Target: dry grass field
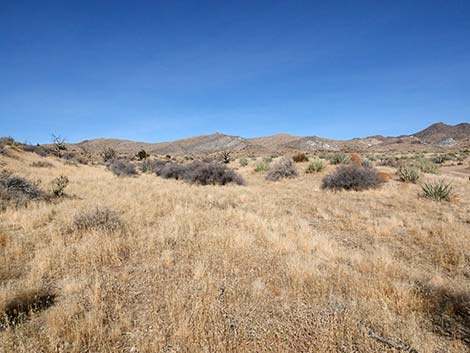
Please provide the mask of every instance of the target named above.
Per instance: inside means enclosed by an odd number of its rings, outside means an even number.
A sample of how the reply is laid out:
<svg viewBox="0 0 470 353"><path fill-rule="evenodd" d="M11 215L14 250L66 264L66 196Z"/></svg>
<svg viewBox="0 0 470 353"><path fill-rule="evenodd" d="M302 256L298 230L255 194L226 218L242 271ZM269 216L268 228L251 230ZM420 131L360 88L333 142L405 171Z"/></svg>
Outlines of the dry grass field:
<svg viewBox="0 0 470 353"><path fill-rule="evenodd" d="M32 201L24 208L8 208L0 213L0 313L0 352L361 352L470 352L470 181L465 177L444 175L453 184L455 196L448 202L437 202L422 197L420 185L399 182L392 167L379 167L395 176L377 190L332 192L320 189L322 178L336 167L329 165L322 173L304 174L307 163L298 163L299 177L275 182L266 181L262 173L255 173L253 161L246 167L231 163L245 179L246 186L197 186L144 173L136 177L117 177L103 166L69 165L58 159L40 157L30 153L17 152L11 157L0 156L2 167L31 180L41 180L41 188L46 189L53 178L64 174L70 181L65 197L52 201ZM76 218L98 208L112 210L105 223L97 227L77 224ZM47 159L54 167L37 168L30 164Z"/></svg>

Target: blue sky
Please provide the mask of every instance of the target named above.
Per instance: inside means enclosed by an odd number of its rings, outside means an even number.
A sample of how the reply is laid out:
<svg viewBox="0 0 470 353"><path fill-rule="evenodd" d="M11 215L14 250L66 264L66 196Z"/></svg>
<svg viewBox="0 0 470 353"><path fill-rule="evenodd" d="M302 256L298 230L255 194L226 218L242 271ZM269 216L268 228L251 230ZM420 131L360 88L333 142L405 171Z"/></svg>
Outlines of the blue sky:
<svg viewBox="0 0 470 353"><path fill-rule="evenodd" d="M470 0L300 1L121 1L117 0L43 1L2 0L0 4L0 135L10 135L21 141L48 143L51 133L62 135L72 142L99 137L113 137L152 142L169 140L216 132L251 137L284 132L299 135L316 135L332 138L350 138L377 134L394 135L415 132L438 120L452 124L470 121Z"/></svg>

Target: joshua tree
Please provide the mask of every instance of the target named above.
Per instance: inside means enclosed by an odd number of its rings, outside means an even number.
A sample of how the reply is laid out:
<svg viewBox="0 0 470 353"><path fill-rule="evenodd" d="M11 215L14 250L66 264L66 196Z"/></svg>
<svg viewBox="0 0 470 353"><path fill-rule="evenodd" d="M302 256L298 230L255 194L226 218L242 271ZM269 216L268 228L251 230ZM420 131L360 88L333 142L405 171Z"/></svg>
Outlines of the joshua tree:
<svg viewBox="0 0 470 353"><path fill-rule="evenodd" d="M229 151L222 151L221 154L222 161L227 164L230 163L231 159L231 152Z"/></svg>

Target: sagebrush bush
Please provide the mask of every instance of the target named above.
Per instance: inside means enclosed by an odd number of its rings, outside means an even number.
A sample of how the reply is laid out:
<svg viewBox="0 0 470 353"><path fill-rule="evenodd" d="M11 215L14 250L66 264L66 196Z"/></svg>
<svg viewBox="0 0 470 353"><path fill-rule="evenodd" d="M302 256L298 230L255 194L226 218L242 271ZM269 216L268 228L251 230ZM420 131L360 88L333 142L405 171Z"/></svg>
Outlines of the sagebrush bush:
<svg viewBox="0 0 470 353"><path fill-rule="evenodd" d="M26 205L29 201L36 200L42 200L47 199L46 193L39 189L37 185L25 178L14 175L6 171L2 171L0 174L0 200L2 209L9 205L17 207Z"/></svg>
<svg viewBox="0 0 470 353"><path fill-rule="evenodd" d="M415 183L420 179L421 175L421 170L411 165L404 164L399 167L398 171L398 175L401 181L409 183Z"/></svg>
<svg viewBox="0 0 470 353"><path fill-rule="evenodd" d="M330 163L334 165L343 164L347 164L350 162L350 158L347 154L343 153L335 153L327 156L327 158L330 162Z"/></svg>
<svg viewBox="0 0 470 353"><path fill-rule="evenodd" d="M431 182L422 184L422 189L424 196L433 200L438 201L449 201L451 196L452 190L452 185L444 180L438 180Z"/></svg>
<svg viewBox="0 0 470 353"><path fill-rule="evenodd" d="M241 185L245 185L243 178L234 171L226 166L226 164L218 161L205 162L203 161L195 161L186 165L173 162L168 162L161 167L157 169L156 174L165 179L171 179L182 180L189 183L201 185L225 185L231 183Z"/></svg>
<svg viewBox="0 0 470 353"><path fill-rule="evenodd" d="M193 162L187 165L185 169L186 169L183 175L183 179L187 182L202 185L224 185L232 183L240 185L244 185L245 183L242 177L224 164L215 161L210 163L200 162Z"/></svg>
<svg viewBox="0 0 470 353"><path fill-rule="evenodd" d="M302 152L301 152L294 154L292 158L294 162L299 163L304 162L308 162L309 160L306 154Z"/></svg>
<svg viewBox="0 0 470 353"><path fill-rule="evenodd" d="M91 230L107 232L113 232L124 229L125 224L122 220L117 212L109 208L105 207L97 207L90 210L85 210L78 213L74 216L71 227L75 231L89 231Z"/></svg>
<svg viewBox="0 0 470 353"><path fill-rule="evenodd" d="M312 161L307 167L305 171L307 173L316 173L320 172L326 168L326 164L321 160L319 159L315 159L317 160Z"/></svg>
<svg viewBox="0 0 470 353"><path fill-rule="evenodd" d="M297 170L292 160L288 158L283 157L271 165L266 175L266 179L272 181L276 181L282 178L289 178L296 177L298 174Z"/></svg>
<svg viewBox="0 0 470 353"><path fill-rule="evenodd" d="M31 167L40 168L51 168L55 166L51 163L46 161L35 161L30 164Z"/></svg>
<svg viewBox="0 0 470 353"><path fill-rule="evenodd" d="M120 159L116 159L118 160L113 160L109 161L107 165L108 169L112 171L115 175L120 176L133 176L137 174L137 171L135 165L128 161Z"/></svg>
<svg viewBox="0 0 470 353"><path fill-rule="evenodd" d="M175 180L183 179L184 174L186 173L187 169L184 165L174 162L168 162L166 163L156 170L156 174L161 177L165 179L177 179Z"/></svg>
<svg viewBox="0 0 470 353"><path fill-rule="evenodd" d="M62 175L52 180L51 185L51 190L52 194L56 197L60 197L64 196L65 192L65 188L69 185L69 180L67 176Z"/></svg>
<svg viewBox="0 0 470 353"><path fill-rule="evenodd" d="M321 188L326 189L340 190L342 189L359 191L372 188L375 188L379 186L384 182L376 169L359 166L352 164L354 165L340 166L332 173L323 178Z"/></svg>

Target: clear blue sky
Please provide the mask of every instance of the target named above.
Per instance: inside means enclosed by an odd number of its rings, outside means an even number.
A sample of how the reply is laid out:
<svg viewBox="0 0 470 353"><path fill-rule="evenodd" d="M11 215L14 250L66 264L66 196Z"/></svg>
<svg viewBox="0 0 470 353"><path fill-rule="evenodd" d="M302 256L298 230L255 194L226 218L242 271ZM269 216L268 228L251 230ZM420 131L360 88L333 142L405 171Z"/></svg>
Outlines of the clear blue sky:
<svg viewBox="0 0 470 353"><path fill-rule="evenodd" d="M331 138L347 138L377 134L391 135L415 132L438 120L453 124L470 121L470 1L441 0L257 1L127 1L109 0L43 1L1 0L0 5L0 135L10 135L21 141L49 142L51 133L60 134L72 142L99 137L114 137L153 142L217 132L248 137L285 132L300 135L318 135Z"/></svg>

